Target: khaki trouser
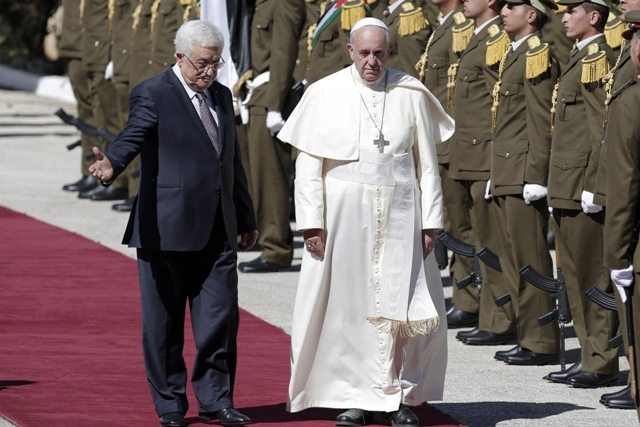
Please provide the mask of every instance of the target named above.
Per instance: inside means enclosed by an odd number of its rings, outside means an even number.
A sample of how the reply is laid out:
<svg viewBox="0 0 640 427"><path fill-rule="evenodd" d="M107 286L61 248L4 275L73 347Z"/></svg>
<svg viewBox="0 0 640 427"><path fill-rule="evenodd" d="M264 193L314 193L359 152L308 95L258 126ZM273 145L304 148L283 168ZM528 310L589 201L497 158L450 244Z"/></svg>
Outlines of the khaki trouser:
<svg viewBox="0 0 640 427"><path fill-rule="evenodd" d="M68 74L77 103L78 117L87 124L94 126L96 125L90 91L89 78L86 72L82 70L82 64L80 59L71 59L68 64ZM89 166L93 164L94 160L85 158L85 154L91 153L94 146L98 145L99 141L95 138L86 134L82 134L81 139L81 172L83 176L89 176Z"/></svg>

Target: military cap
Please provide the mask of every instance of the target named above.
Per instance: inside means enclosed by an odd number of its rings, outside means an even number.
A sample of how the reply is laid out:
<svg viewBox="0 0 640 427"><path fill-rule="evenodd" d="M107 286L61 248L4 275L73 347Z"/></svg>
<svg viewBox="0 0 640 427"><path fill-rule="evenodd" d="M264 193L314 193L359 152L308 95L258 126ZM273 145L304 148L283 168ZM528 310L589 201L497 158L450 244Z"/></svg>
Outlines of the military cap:
<svg viewBox="0 0 640 427"><path fill-rule="evenodd" d="M625 13L624 17L624 21L629 25L629 29L623 32L623 36L626 40L630 40L633 36L634 32L640 30L640 10L632 10L634 11L629 11Z"/></svg>
<svg viewBox="0 0 640 427"><path fill-rule="evenodd" d="M543 12L546 16L550 16L553 12L553 11L558 9L558 6L555 1L551 0L506 0L506 4L525 4L531 6L538 11Z"/></svg>
<svg viewBox="0 0 640 427"><path fill-rule="evenodd" d="M605 7L609 9L611 8L611 0L559 0L557 4L564 5L572 5L586 3L590 3Z"/></svg>

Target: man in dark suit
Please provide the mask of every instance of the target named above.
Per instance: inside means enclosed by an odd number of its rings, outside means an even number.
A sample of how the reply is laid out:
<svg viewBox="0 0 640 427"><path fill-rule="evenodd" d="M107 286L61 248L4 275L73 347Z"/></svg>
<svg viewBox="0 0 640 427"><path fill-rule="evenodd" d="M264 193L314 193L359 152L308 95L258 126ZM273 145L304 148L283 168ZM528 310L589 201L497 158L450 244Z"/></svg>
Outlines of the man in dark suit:
<svg viewBox="0 0 640 427"><path fill-rule="evenodd" d="M185 307L188 298L197 353L191 380L198 402L198 415L206 420L219 419L224 426L250 423L249 418L233 409L233 393L237 351L236 344L238 321L236 250L249 250L256 240L258 233L236 136L231 96L228 89L214 81L218 70L224 63L221 57L224 41L218 28L206 21L188 21L177 31L175 42L177 63L163 73L136 86L131 93L130 102L131 109L127 125L105 155L94 147L97 160L89 171L106 185L111 183L138 153L141 158L141 176L140 185L123 242L137 249L142 305L143 346L146 372L161 426L183 426L188 406L186 394L186 367L182 356Z"/></svg>

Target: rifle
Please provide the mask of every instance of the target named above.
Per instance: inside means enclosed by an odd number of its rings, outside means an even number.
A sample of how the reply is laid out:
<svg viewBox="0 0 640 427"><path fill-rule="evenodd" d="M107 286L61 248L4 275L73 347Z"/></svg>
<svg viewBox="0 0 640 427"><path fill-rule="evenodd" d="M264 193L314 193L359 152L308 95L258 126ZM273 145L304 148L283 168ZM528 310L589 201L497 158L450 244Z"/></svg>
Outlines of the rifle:
<svg viewBox="0 0 640 427"><path fill-rule="evenodd" d="M443 271L448 265L448 258L447 249L440 240L436 239L435 244L434 253L438 269Z"/></svg>
<svg viewBox="0 0 640 427"><path fill-rule="evenodd" d="M110 144L112 144L115 140L117 136L109 131L105 128L103 127L98 130L99 135L106 141Z"/></svg>
<svg viewBox="0 0 640 427"><path fill-rule="evenodd" d="M635 357L634 353L635 339L633 319L633 310L631 298L631 293L629 288L625 288L624 291L626 295L626 317L628 338L629 352L628 360L630 367L629 377L630 379L631 394L635 404L636 408L640 407L640 400L636 389L638 382L637 373L635 363Z"/></svg>
<svg viewBox="0 0 640 427"><path fill-rule="evenodd" d="M554 320L557 320L560 328L560 343L561 371L566 371L565 356L565 325L570 322L572 319L562 267L560 259L558 245L556 240L556 257L557 279L547 277L536 271L529 263L518 271L525 280L537 288L550 293L552 297L556 297L556 307L549 313L539 317L537 321L541 327L549 323Z"/></svg>
<svg viewBox="0 0 640 427"><path fill-rule="evenodd" d="M67 145L66 148L70 151L77 147L81 146L81 140L78 140L72 143Z"/></svg>
<svg viewBox="0 0 640 427"><path fill-rule="evenodd" d="M488 266L493 269L497 271L502 272L499 256L491 251L488 247L483 247L478 253L478 258L484 262ZM511 297L508 292L504 294L493 299L497 307L502 307L507 303L511 301Z"/></svg>
<svg viewBox="0 0 640 427"><path fill-rule="evenodd" d="M68 114L60 107L54 114L60 118L66 124L74 126L83 133L97 138L99 135L98 131L95 127L88 124L77 117L73 117Z"/></svg>
<svg viewBox="0 0 640 427"><path fill-rule="evenodd" d="M591 301L604 308L613 311L617 311L617 305L616 300L614 296L603 291L594 284L594 285L585 292L585 294ZM616 348L623 344L623 339L622 334L619 334L609 340L610 347Z"/></svg>
<svg viewBox="0 0 640 427"><path fill-rule="evenodd" d="M481 296L482 276L478 259L476 253L474 245L458 240L449 233L443 230L436 233L437 241L440 241L444 247L459 255L471 258L475 266L474 271L467 276L457 281L456 285L459 289L463 289L472 283L476 283L478 287L478 299Z"/></svg>

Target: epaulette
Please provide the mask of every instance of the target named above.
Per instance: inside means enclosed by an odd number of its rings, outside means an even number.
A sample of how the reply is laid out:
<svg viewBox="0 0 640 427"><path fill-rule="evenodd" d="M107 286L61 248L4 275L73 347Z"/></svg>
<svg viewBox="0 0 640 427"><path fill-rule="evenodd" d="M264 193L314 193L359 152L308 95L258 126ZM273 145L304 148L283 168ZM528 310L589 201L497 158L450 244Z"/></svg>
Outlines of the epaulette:
<svg viewBox="0 0 640 427"><path fill-rule="evenodd" d="M551 56L549 46L547 43L542 43L540 39L536 36L532 36L526 40L529 48L526 53L526 78L529 80L542 80L551 68Z"/></svg>
<svg viewBox="0 0 640 427"><path fill-rule="evenodd" d="M455 53L460 53L464 51L473 35L475 28L474 21L466 18L466 17L461 11L454 14L453 18L456 25L452 29L452 51Z"/></svg>
<svg viewBox="0 0 640 427"><path fill-rule="evenodd" d="M598 43L592 43L587 47L588 51L587 55L582 60L582 73L581 82L584 84L590 84L599 83L604 76L610 71L610 65L605 52L600 50Z"/></svg>
<svg viewBox="0 0 640 427"><path fill-rule="evenodd" d="M503 56L509 49L511 40L505 30L501 30L495 23L489 27L488 31L490 38L486 43L487 47L486 56L486 64L489 66L493 66L499 63Z"/></svg>
<svg viewBox="0 0 640 427"><path fill-rule="evenodd" d="M185 8L183 15L183 23L185 23L189 21L190 15L192 10L194 8L199 19L200 15L200 6L199 6L197 1L195 0L180 0L181 5L186 7Z"/></svg>
<svg viewBox="0 0 640 427"><path fill-rule="evenodd" d="M428 27L429 23L422 12L422 8L420 7L416 8L411 2L404 2L401 6L403 11L400 13L400 17L398 29L398 34L401 38L418 32Z"/></svg>
<svg viewBox="0 0 640 427"><path fill-rule="evenodd" d="M341 14L341 21L342 29L346 31L350 31L357 21L366 17L367 16L365 6L364 0L349 0L342 5Z"/></svg>
<svg viewBox="0 0 640 427"><path fill-rule="evenodd" d="M624 40L622 33L626 30L626 26L624 22L622 22L619 16L617 17L610 13L609 18L610 18L605 26L604 33L607 43L612 49L616 49L620 47Z"/></svg>
<svg viewBox="0 0 640 427"><path fill-rule="evenodd" d="M131 42L133 43L137 34L137 32L139 25L140 18L142 10L142 0L140 0L139 4L136 7L132 15L133 22L132 25L132 31Z"/></svg>
<svg viewBox="0 0 640 427"><path fill-rule="evenodd" d="M157 18L158 13L161 1L162 0L155 0L151 7L150 31L150 38L152 41L155 35L155 29Z"/></svg>
<svg viewBox="0 0 640 427"><path fill-rule="evenodd" d="M115 12L115 0L109 0L108 3L108 14L109 28L109 32L111 33L113 29L113 20Z"/></svg>

